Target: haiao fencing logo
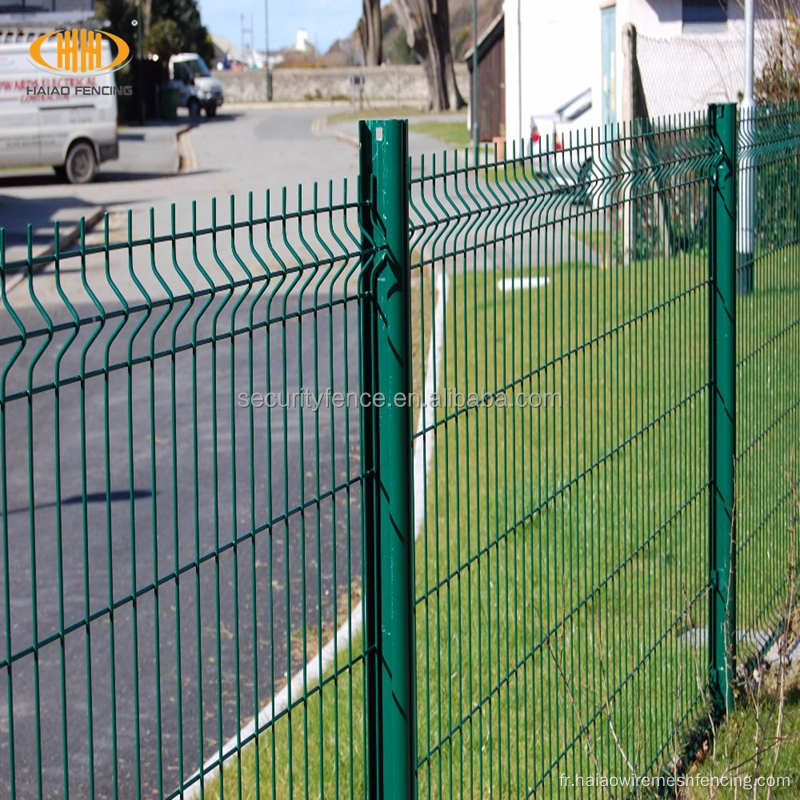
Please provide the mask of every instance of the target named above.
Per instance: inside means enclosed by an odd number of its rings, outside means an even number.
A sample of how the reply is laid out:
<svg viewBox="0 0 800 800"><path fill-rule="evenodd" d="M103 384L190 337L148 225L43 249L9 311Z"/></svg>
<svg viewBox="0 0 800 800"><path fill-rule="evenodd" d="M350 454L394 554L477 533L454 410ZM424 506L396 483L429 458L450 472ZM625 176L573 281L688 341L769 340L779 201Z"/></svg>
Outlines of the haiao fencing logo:
<svg viewBox="0 0 800 800"><path fill-rule="evenodd" d="M41 36L31 43L29 51L31 59L38 67L53 73L63 75L95 75L118 70L128 63L131 57L130 48L123 39L105 31L73 30L52 31ZM117 45L117 56L103 65L104 52L102 46L104 37ZM45 48L46 54L41 51L51 37L56 37L54 53L51 47Z"/></svg>

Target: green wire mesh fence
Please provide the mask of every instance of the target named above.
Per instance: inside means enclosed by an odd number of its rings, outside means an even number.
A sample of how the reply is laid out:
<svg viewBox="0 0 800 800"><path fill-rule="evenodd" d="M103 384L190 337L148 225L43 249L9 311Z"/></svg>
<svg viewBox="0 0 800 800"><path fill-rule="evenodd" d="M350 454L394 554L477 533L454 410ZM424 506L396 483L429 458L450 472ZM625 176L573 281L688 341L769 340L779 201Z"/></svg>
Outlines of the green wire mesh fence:
<svg viewBox="0 0 800 800"><path fill-rule="evenodd" d="M794 540L797 468L794 460L800 450L800 398L797 363L800 352L800 289L797 276L800 265L800 108L796 105L762 106L741 114L739 212L745 217L740 225L738 283L741 294L737 309L736 358L737 404L737 469L738 537L736 547L738 578L736 612L742 665L752 664L783 630L792 598L787 598L787 564L796 563L797 544Z"/></svg>
<svg viewBox="0 0 800 800"><path fill-rule="evenodd" d="M41 262L25 274L4 265L0 439L3 569L3 796L127 797L176 796L223 755L241 750L266 728L252 759L261 792L289 796L308 775L308 757L288 746L285 762L275 756L293 740L316 747L322 686L330 686L337 718L333 738L339 764L313 767L322 780L352 786L363 767L362 709L349 698L364 677L357 639L326 656L323 679L287 683L342 624L360 625L362 471L358 410L331 404L302 405L298 392L355 391L359 382L358 280L365 252L358 231L358 203L346 186L308 196L251 198L247 209L192 206L187 218L149 219L149 235L135 239L131 213L117 243L106 219L101 242Z"/></svg>
<svg viewBox="0 0 800 800"><path fill-rule="evenodd" d="M649 774L673 755L672 732L703 705L695 680L698 654L683 638L686 631L707 621L707 538L709 491L708 425L710 380L707 312L711 290L707 242L708 184L717 162L704 114L567 141L544 162L513 159L480 169L445 162L427 164L417 182L419 271L433 273L449 297L442 327L440 383L463 395L491 396L492 403L437 413L428 423L436 444L426 482L426 514L417 552L416 588L419 795L425 797L581 796L572 776Z"/></svg>
<svg viewBox="0 0 800 800"><path fill-rule="evenodd" d="M768 106L738 120L733 106L700 114L636 123L506 153L454 154L408 163L403 123L362 124L360 185L250 198L247 206L172 208L170 220L126 218L120 231L106 218L100 235L83 232L77 250L44 256L7 263L0 240L0 499L1 503L0 795L14 797L462 797L596 796L572 782L575 776L663 777L686 769L696 733L729 702L738 675L770 647L786 622L788 573L795 560L791 513L800 393L795 365L800 321L800 109ZM376 407L376 392L401 387L407 403Z"/></svg>

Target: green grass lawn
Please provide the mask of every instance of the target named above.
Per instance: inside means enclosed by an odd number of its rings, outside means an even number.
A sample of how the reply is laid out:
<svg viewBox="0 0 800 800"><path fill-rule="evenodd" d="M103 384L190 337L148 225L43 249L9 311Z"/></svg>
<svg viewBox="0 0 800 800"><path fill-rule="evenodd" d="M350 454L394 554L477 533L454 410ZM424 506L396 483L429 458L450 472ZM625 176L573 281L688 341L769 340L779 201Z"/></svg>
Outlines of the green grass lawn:
<svg viewBox="0 0 800 800"><path fill-rule="evenodd" d="M498 274L480 269L454 280L444 351L446 384L464 391L510 387L510 392L561 393L561 409L478 409L453 417L437 434L436 463L429 484L428 524L418 547L417 614L420 782L423 797L521 797L537 785L546 793L557 788L559 774L629 774L625 759L644 772L655 757L654 744L697 702L692 649L681 644L681 633L705 619L703 545L691 532L705 527L707 465L702 455L687 463L679 454L705 445L708 396L702 387L707 346L703 312L707 299L696 264L675 262L600 270L579 264L550 268L548 288L510 293L497 291ZM643 714L639 697L657 698ZM663 686L680 687L679 696L663 691Z"/></svg>
<svg viewBox="0 0 800 800"><path fill-rule="evenodd" d="M456 149L461 149L471 144L471 133L467 128L462 114L452 121L418 119L423 112L419 107L397 106L390 107L338 112L327 116L330 123L377 119L415 118L410 124L410 130L430 136L439 140L449 147Z"/></svg>
<svg viewBox="0 0 800 800"><path fill-rule="evenodd" d="M467 127L462 115L456 120L444 122L440 121L430 121L412 122L409 127L412 131L424 134L437 139L449 146L458 149L471 145L472 141L471 132Z"/></svg>
<svg viewBox="0 0 800 800"><path fill-rule="evenodd" d="M491 260L480 251L475 264L441 260L451 272L440 387L470 391L560 393L561 408L480 408L438 410L435 457L426 480L426 521L416 545L415 622L416 645L418 786L420 798L501 798L563 792L560 775L651 775L682 752L673 730L702 715L707 650L686 640L686 632L707 622L709 471L708 455L709 363L707 255L703 252L601 268L572 263L514 273L551 279L547 288L501 293ZM739 302L739 628L758 630L774 625L787 564L787 471L798 436L796 353L800 351L800 292L797 287L797 250L783 250L759 262L755 295ZM244 797L362 797L364 788L363 670L360 660L351 670L343 653L337 675L260 736L258 766L253 746L225 769L224 795L236 796L240 779ZM415 386L421 386L421 346L436 303L427 275L414 306L417 332ZM571 788L566 796L597 797L596 789Z"/></svg>
<svg viewBox="0 0 800 800"><path fill-rule="evenodd" d="M424 112L420 106L410 106L398 105L375 108L352 110L338 112L328 115L327 120L331 123L364 120L406 118L410 116L416 116Z"/></svg>

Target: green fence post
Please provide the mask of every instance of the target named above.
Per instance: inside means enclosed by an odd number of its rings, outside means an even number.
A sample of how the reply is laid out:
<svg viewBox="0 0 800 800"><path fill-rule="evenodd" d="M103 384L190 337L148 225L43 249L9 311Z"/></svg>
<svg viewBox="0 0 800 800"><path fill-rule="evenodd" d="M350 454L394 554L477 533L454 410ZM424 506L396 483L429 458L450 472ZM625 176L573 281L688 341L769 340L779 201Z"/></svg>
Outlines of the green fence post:
<svg viewBox="0 0 800 800"><path fill-rule="evenodd" d="M410 300L409 295L407 121L392 120L360 122L360 201L364 259L361 290L362 372L363 391L370 393L374 403L362 411L365 475L369 476L363 516L367 558L365 595L366 613L370 798L407 800L414 796L415 751L414 742L415 717L412 606L413 593L412 430L411 409L406 401L394 402L398 393L409 399L411 390Z"/></svg>
<svg viewBox="0 0 800 800"><path fill-rule="evenodd" d="M734 514L736 417L736 259L737 255L736 166L736 104L714 105L709 106L710 133L713 145L721 158L712 181L710 263L711 286L710 313L710 360L712 392L710 414L710 470L711 490L709 567L711 588L709 626L710 680L715 699L728 711L732 708L736 637L735 570L735 518Z"/></svg>

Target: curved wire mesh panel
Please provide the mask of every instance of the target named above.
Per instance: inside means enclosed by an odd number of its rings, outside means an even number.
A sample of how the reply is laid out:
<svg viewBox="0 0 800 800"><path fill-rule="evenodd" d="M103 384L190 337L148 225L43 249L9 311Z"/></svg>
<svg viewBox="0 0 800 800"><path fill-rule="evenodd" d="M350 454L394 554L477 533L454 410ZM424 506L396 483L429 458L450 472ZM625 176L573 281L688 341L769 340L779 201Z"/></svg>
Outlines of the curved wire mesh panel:
<svg viewBox="0 0 800 800"><path fill-rule="evenodd" d="M708 183L716 164L704 114L597 132L543 144L521 157L485 152L479 167L451 155L422 163L412 183L412 271L442 294L434 381L443 398L416 436L431 453L421 501L426 509L417 544L416 619L419 797L458 797L595 796L596 789L572 784L575 775L640 776L657 772L681 751L680 732L702 711L708 657L686 641L686 633L707 622L709 344ZM426 319L437 314L431 299Z"/></svg>
<svg viewBox="0 0 800 800"><path fill-rule="evenodd" d="M740 217L750 207L749 221L740 225L739 285L749 291L737 303L737 413L738 581L737 612L741 657L744 664L769 650L783 627L793 602L791 569L796 562L797 543L794 539L797 510L797 455L800 442L800 397L796 364L800 340L800 148L800 110L796 104L780 106L760 106L750 112L740 111L739 184Z"/></svg>
<svg viewBox="0 0 800 800"><path fill-rule="evenodd" d="M77 250L1 267L0 453L2 532L2 735L9 748L0 777L2 796L176 796L188 787L198 797L201 773L207 794L239 794L243 779L268 795L313 792L330 783L343 795L360 796L364 782L363 678L361 642L361 490L359 411L353 404L335 405L332 394L356 392L359 384L358 278L364 253L357 221L358 203L346 186L253 198L244 210L231 202L171 209L171 218L125 219L117 232L106 217L99 243L84 235ZM342 626L354 634L343 648L328 639ZM329 744L339 753L335 765L321 757ZM218 785L219 760L225 761L225 785Z"/></svg>

